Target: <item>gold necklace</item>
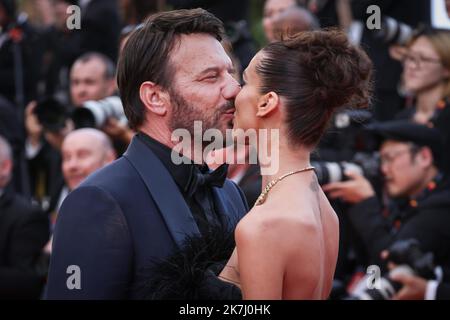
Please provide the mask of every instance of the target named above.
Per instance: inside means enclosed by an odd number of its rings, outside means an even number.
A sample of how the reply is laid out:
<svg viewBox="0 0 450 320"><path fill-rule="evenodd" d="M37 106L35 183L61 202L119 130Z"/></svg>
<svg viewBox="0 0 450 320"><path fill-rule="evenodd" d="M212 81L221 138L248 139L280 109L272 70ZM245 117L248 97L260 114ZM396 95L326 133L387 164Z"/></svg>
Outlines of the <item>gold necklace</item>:
<svg viewBox="0 0 450 320"><path fill-rule="evenodd" d="M264 203L269 192L278 182L289 176L294 174L312 170L316 169L312 166L308 166L308 167L301 169L292 171L285 174L276 179L274 179L268 183L258 198L255 203L255 207Z"/></svg>

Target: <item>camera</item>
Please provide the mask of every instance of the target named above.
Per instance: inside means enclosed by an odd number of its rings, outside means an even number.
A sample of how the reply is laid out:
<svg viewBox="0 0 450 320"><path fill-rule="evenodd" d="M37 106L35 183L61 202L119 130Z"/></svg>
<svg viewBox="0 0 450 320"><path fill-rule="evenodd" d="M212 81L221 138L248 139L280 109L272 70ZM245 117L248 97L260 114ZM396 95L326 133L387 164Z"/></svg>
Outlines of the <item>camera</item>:
<svg viewBox="0 0 450 320"><path fill-rule="evenodd" d="M330 141L329 146L322 145L319 152L324 160L313 159L311 164L315 169L319 184L322 185L333 182L345 181L347 178L345 174L347 170L359 173L370 179L377 176L379 172L379 159L378 152L375 152L376 146L376 141L371 133L365 130L365 125L369 124L373 118L371 112L364 110L346 110L338 113L334 116L330 133L334 135L335 139Z"/></svg>
<svg viewBox="0 0 450 320"><path fill-rule="evenodd" d="M414 34L414 29L410 26L399 21L391 17L387 16L383 16L381 20L381 28L375 31L374 36L382 41L387 44L395 44L403 46L407 44L410 41Z"/></svg>
<svg viewBox="0 0 450 320"><path fill-rule="evenodd" d="M115 118L122 122L126 122L127 120L125 116L122 103L120 98L116 96L111 96L101 100L95 101L93 100L85 102L82 106L75 109L72 114L72 119L74 123L76 128L92 127L97 128L101 128L106 122L108 118Z"/></svg>
<svg viewBox="0 0 450 320"><path fill-rule="evenodd" d="M331 162L324 162L322 161L318 162L312 161L311 165L315 167L315 171L320 185L324 185L329 183L345 181L347 180L346 171L352 171L371 179L377 176L380 170L379 159L379 153L362 153L356 153L351 161Z"/></svg>
<svg viewBox="0 0 450 320"><path fill-rule="evenodd" d="M399 273L415 275L427 279L431 279L435 278L433 258L433 254L431 252L423 253L417 240L413 239L409 239L405 240L400 240L394 243L389 249L389 261L397 265L395 269L391 270L389 274L386 274L379 279L378 283L378 287L370 288L367 287L367 279L365 278L359 283L360 285L354 291L349 299L354 300L386 300L391 299L394 294L400 290L402 286L401 284L390 279L389 276L395 273Z"/></svg>
<svg viewBox="0 0 450 320"><path fill-rule="evenodd" d="M38 119L39 122L45 130L52 132L58 132L66 126L66 122L70 117L70 113L68 108L57 100L53 98L43 98L42 100L38 101L34 109L34 113Z"/></svg>

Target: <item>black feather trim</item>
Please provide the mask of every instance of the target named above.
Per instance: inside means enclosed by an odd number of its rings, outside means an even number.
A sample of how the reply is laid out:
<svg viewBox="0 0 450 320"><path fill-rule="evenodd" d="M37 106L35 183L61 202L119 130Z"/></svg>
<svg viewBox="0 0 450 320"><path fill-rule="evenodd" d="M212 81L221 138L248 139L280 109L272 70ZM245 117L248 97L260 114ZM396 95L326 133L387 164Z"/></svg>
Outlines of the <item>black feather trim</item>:
<svg viewBox="0 0 450 320"><path fill-rule="evenodd" d="M173 254L161 261L153 261L148 267L143 270L145 280L140 290L143 299L174 300L223 300L227 299L238 300L242 298L239 288L230 283L220 280L217 276L221 271L231 255L235 245L234 234L226 230L221 226L212 226L207 233L202 236L190 236L186 238L180 249L176 249Z"/></svg>

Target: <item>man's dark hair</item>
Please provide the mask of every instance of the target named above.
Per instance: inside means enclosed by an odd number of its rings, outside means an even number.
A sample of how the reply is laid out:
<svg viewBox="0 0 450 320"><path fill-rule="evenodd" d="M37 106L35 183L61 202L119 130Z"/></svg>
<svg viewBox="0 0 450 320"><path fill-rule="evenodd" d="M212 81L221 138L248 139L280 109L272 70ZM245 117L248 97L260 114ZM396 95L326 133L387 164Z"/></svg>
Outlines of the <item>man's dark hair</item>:
<svg viewBox="0 0 450 320"><path fill-rule="evenodd" d="M78 57L74 63L74 64L78 62L85 63L86 63L94 59L98 59L99 60L104 64L105 68L105 73L104 75L106 79L111 79L115 77L115 65L113 61L108 57L105 55L101 53L95 52L88 52Z"/></svg>
<svg viewBox="0 0 450 320"><path fill-rule="evenodd" d="M212 14L202 9L194 9L190 10L177 10L158 13L150 16L142 26L133 31L124 48L119 59L117 79L124 110L131 128L136 129L144 122L144 106L140 100L139 89L141 84L146 81L151 81L167 91L171 83L174 69L169 63L170 54L175 44L181 35L200 33L209 34L221 42L224 32L223 23Z"/></svg>

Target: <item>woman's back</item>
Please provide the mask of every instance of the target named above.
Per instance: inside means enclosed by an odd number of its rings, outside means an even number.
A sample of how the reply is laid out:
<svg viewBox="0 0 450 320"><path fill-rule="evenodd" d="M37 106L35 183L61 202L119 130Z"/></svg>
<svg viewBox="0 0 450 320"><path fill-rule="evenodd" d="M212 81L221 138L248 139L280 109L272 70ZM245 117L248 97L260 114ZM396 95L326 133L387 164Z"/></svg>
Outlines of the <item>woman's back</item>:
<svg viewBox="0 0 450 320"><path fill-rule="evenodd" d="M304 179L298 179L285 184L279 188L263 206L255 206L238 225L236 232L240 278L244 299L326 299L329 294L336 264L338 249L338 220L328 201L316 181L315 177L308 177L313 181L305 184ZM266 279L264 283L254 280L262 278ZM266 266L261 268L262 263Z"/></svg>

